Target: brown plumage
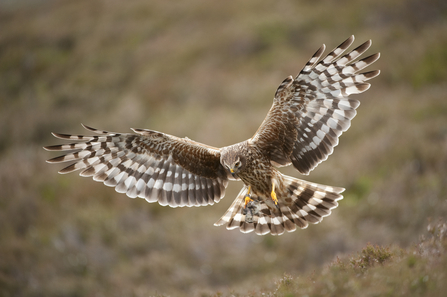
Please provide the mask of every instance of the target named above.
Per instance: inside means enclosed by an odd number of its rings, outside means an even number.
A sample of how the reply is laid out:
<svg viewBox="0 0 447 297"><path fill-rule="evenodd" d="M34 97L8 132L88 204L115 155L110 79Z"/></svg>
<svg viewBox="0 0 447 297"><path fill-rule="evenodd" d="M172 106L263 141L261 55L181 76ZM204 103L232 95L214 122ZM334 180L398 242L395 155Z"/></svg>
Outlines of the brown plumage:
<svg viewBox="0 0 447 297"><path fill-rule="evenodd" d="M349 95L365 92L370 86L366 81L377 76L380 71L359 72L380 58L378 53L361 60L355 60L370 47L372 41L367 41L347 54L341 55L355 41L352 36L321 60L325 45L319 49L295 78L290 76L283 81L275 93L273 104L265 119L253 137L243 142L219 149L184 138L180 138L159 132L145 129L132 129L136 134L107 132L83 126L100 136L77 136L53 133L56 138L78 141L76 143L44 147L50 151L72 151L61 156L48 160L48 163L75 162L59 172L66 173L81 170L80 176L89 176L133 198L137 197L173 207L210 205L219 202L224 195L229 180L243 180L244 186L228 210L214 225L226 225L227 229L239 228L243 232L255 232L262 235L269 233L277 235L300 228L306 228L309 223L318 223L336 207L344 189L317 184L281 174L275 167L293 165L301 174L307 174L332 153L340 135L347 130L359 104L358 100L350 99Z"/></svg>

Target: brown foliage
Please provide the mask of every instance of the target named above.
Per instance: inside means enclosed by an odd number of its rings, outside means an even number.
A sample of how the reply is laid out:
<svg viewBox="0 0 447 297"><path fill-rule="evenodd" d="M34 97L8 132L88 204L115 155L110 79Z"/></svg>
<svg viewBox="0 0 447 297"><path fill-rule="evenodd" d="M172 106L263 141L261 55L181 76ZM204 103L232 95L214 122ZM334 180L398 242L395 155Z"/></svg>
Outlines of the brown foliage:
<svg viewBox="0 0 447 297"><path fill-rule="evenodd" d="M168 1L131 1L61 0L29 1L19 0L0 3L0 230L0 295L53 296L136 296L165 295L206 296L255 295L262 292L284 296L300 291L311 296L358 296L401 292L421 296L436 296L445 262L444 249L425 240L415 255L411 247L418 242L429 218L447 218L447 115L445 1L409 1L337 1L184 1L173 4ZM357 45L370 37L373 41L371 52L380 51L383 57L374 66L383 71L368 92L357 97L362 103L349 131L342 136L334 154L310 175L312 181L348 188L339 207L321 224L278 237L246 235L213 226L239 190L240 184L232 185L223 201L213 207L171 209L128 198L98 183L72 175L56 175L57 168L43 162L51 156L41 146L55 144L49 132L79 133L81 122L102 129L126 132L129 127L154 129L221 147L244 140L254 133L270 107L274 91L284 78L299 71L305 62L323 42L330 48L354 33ZM321 268L338 255L344 264ZM346 257L365 247L350 263ZM319 271L333 275L329 280L319 277ZM286 174L299 177L296 171L285 169Z"/></svg>

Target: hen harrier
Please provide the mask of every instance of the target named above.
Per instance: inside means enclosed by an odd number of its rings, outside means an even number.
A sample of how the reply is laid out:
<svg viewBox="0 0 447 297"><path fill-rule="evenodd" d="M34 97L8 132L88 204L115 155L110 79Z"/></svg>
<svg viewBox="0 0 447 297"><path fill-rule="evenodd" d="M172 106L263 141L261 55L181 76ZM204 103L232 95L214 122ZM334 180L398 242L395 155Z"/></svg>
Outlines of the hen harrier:
<svg viewBox="0 0 447 297"><path fill-rule="evenodd" d="M296 77L289 76L280 85L275 94L272 106L265 119L253 137L240 143L221 148L216 148L190 140L147 129L131 129L137 134L107 132L84 126L84 128L100 136L72 135L53 133L56 138L80 142L44 147L49 151L72 151L47 161L51 163L75 161L58 173L66 173L81 170L80 176L92 176L95 181L99 181L132 198L140 197L152 202L173 207L213 205L223 198L229 180L243 180L244 186L230 207L214 225L226 225L227 230L239 228L244 234L253 231L260 235L269 234L278 235L296 230L296 227L305 228L311 223L319 223L337 207L344 189L309 182L282 174L275 168L292 164L300 173L306 175L329 156L338 142L338 137L348 129L360 103L348 95L365 92L371 86L366 81L379 75L380 70L358 73L379 58L379 53L356 61L371 45L371 41L367 41L347 54L342 55L355 39L351 36L320 61L326 45L319 48Z"/></svg>

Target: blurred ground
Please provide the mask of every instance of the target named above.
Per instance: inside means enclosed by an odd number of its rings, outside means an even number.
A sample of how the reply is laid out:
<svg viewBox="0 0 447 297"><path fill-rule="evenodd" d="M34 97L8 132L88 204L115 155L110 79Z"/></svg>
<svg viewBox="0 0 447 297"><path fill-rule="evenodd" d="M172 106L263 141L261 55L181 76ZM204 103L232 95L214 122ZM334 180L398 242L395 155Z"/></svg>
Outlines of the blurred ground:
<svg viewBox="0 0 447 297"><path fill-rule="evenodd" d="M290 1L247 0L242 2L190 0L173 3L167 1L21 0L0 2L0 256L0 295L5 296L139 296L158 295L187 296L242 295L276 289L275 281L285 274L296 276L320 268L339 256L359 251L369 243L374 245L410 247L417 243L430 220L447 219L447 4L444 0ZM323 42L332 49L352 34L356 36L355 46L368 39L374 40L368 53L381 52L383 57L369 70L381 69L382 74L373 81L370 91L356 97L362 103L349 131L342 136L334 154L304 179L347 188L339 207L321 224L277 237L246 234L212 226L230 204L242 185L235 183L231 185L224 200L213 207L173 209L128 198L100 184L76 175L57 175L58 168L43 162L54 155L44 151L41 146L59 143L49 132L83 133L81 122L100 129L125 132L131 127L153 129L217 146L223 146L244 140L254 133L270 107L276 87L287 75L295 75ZM284 173L299 177L296 171L287 168Z"/></svg>

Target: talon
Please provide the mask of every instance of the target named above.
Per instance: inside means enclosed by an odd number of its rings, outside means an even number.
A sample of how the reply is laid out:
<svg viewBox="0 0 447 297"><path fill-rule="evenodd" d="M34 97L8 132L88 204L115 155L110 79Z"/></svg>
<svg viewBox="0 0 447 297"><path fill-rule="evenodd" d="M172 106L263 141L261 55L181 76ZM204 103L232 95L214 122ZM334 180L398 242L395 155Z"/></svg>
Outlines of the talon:
<svg viewBox="0 0 447 297"><path fill-rule="evenodd" d="M275 205L279 204L278 203L278 200L276 196L276 194L273 190L271 193L272 200L274 201Z"/></svg>
<svg viewBox="0 0 447 297"><path fill-rule="evenodd" d="M275 191L275 185L276 184L272 183L272 188L271 197L275 204L276 205L278 205L278 201Z"/></svg>
<svg viewBox="0 0 447 297"><path fill-rule="evenodd" d="M246 208L248 203L254 200L250 197L251 186L249 186L247 194L245 196L245 203L244 208Z"/></svg>
<svg viewBox="0 0 447 297"><path fill-rule="evenodd" d="M248 203L254 200L252 199L251 199L249 195L246 195L245 198L245 203L244 208L246 208Z"/></svg>

